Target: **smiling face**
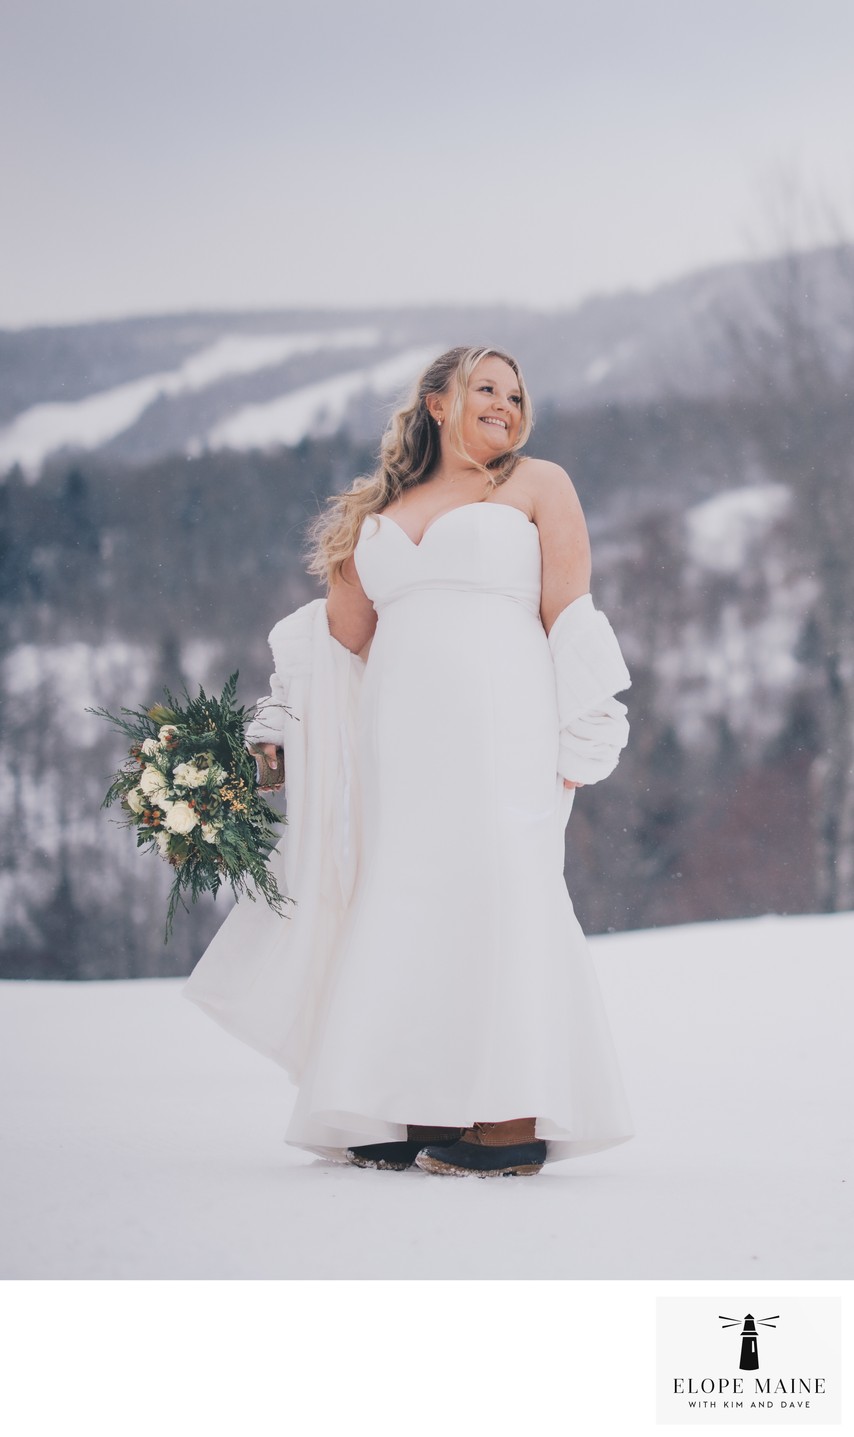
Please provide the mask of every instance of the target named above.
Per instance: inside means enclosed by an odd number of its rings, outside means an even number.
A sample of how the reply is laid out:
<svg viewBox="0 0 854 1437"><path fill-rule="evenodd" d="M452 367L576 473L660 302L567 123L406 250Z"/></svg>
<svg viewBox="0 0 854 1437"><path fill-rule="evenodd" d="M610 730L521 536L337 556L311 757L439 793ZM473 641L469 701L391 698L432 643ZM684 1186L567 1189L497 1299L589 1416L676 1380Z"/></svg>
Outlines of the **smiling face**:
<svg viewBox="0 0 854 1437"><path fill-rule="evenodd" d="M433 420L442 423L441 442L443 461L453 467L459 459L466 458L481 466L511 451L528 430L530 421L526 419L524 391L514 367L498 354L487 354L477 362L466 380L462 369L444 391L428 393L426 403ZM461 395L457 387L464 384L464 391Z"/></svg>
<svg viewBox="0 0 854 1437"><path fill-rule="evenodd" d="M522 423L522 396L516 373L505 361L493 355L480 360L469 378L462 417L461 436L465 449L482 463L510 450L517 441Z"/></svg>

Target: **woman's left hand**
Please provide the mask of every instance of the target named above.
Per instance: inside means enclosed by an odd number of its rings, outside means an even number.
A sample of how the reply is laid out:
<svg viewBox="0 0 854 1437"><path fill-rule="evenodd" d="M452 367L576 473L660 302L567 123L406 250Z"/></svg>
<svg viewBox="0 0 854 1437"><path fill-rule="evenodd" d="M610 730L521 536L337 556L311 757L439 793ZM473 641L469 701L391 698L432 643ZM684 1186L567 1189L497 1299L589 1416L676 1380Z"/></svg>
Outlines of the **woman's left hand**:
<svg viewBox="0 0 854 1437"><path fill-rule="evenodd" d="M564 779L564 787L572 789L585 786L583 783Z"/></svg>
<svg viewBox="0 0 854 1437"><path fill-rule="evenodd" d="M284 786L284 752L274 744L268 743L254 744L250 743L246 746L259 762L259 789L260 793L274 792ZM275 781L269 786L262 781L270 777Z"/></svg>

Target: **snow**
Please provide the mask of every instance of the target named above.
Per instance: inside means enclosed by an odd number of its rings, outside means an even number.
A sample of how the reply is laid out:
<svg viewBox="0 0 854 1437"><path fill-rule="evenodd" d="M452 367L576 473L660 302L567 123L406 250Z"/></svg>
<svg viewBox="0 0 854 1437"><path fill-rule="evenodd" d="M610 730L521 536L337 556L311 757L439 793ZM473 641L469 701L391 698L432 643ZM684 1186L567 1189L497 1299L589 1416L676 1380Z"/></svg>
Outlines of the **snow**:
<svg viewBox="0 0 854 1437"><path fill-rule="evenodd" d="M586 365L582 375L582 382L589 387L593 387L599 384L615 369L625 364L638 349L638 341L634 338L627 338L617 343L609 354L596 357Z"/></svg>
<svg viewBox="0 0 854 1437"><path fill-rule="evenodd" d="M613 368L613 359L603 356L591 361L584 370L583 379L586 384L592 386L600 383Z"/></svg>
<svg viewBox="0 0 854 1437"><path fill-rule="evenodd" d="M427 347L409 348L376 365L354 369L298 389L271 401L245 406L213 427L203 439L188 446L188 452L198 452L202 449L266 447L297 444L305 437L334 433L340 425L352 400L362 395L391 393L414 380L420 370L435 357L436 345Z"/></svg>
<svg viewBox="0 0 854 1437"><path fill-rule="evenodd" d="M379 341L379 332L369 328L259 336L234 334L220 339L192 355L176 370L156 373L74 401L37 404L22 413L0 432L0 473L18 462L26 474L35 475L50 452L65 447L92 449L111 440L135 423L149 405L161 395L173 395L202 389L227 376L246 374L281 364L296 355L326 350L374 347Z"/></svg>
<svg viewBox="0 0 854 1437"><path fill-rule="evenodd" d="M407 1278L720 1279L839 1279L852 1276L851 1165L852 1050L849 1033L854 915L767 917L600 936L590 940L635 1118L636 1137L611 1151L548 1166L537 1178L486 1180L364 1170L316 1159L282 1141L294 1092L282 1070L226 1034L180 995L184 979L76 983L0 982L0 1060L7 1094L2 1136L5 1174L0 1272L7 1279Z"/></svg>
<svg viewBox="0 0 854 1437"><path fill-rule="evenodd" d="M102 742L105 734L104 719L85 712L85 708L101 706L104 692L146 693L158 655L155 646L130 643L117 639L95 645L79 640L59 644L23 643L12 646L0 664L3 688L7 701L19 701L22 713L32 714L33 695L41 691L42 701L52 714L63 712L74 715L74 727L68 738L74 748L90 748ZM218 646L195 641L185 647L184 653L195 665L216 656Z"/></svg>
<svg viewBox="0 0 854 1437"><path fill-rule="evenodd" d="M683 619L676 642L657 650L654 660L657 683L656 709L669 717L680 739L690 750L715 747L721 714L725 716L746 760L757 761L784 724L791 696L803 682L803 670L794 650L815 592L814 580L807 575L787 585L768 589L769 607L746 612L743 601L725 600L719 603L712 617Z"/></svg>
<svg viewBox="0 0 854 1437"><path fill-rule="evenodd" d="M687 510L679 519L684 537L684 565L679 582L681 612L677 635L665 643L647 640L640 650L654 653L656 709L672 723L681 741L688 749L714 751L720 739L720 719L723 714L747 762L759 761L788 719L792 697L804 684L806 675L797 651L805 620L815 604L818 592L816 577L796 567L791 539L771 532L790 510L791 490L780 484L757 484L728 490ZM616 573L621 556L612 553L610 561Z"/></svg>
<svg viewBox="0 0 854 1437"><path fill-rule="evenodd" d="M175 376L181 388L200 389L227 376L249 373L278 365L298 355L327 350L373 347L379 343L381 333L375 328L363 328L263 336L255 335L235 335L225 336L187 360Z"/></svg>
<svg viewBox="0 0 854 1437"><path fill-rule="evenodd" d="M692 507L684 516L690 557L701 567L721 573L736 573L743 568L755 546L764 539L768 531L789 510L791 495L787 486L775 483L751 485L726 491Z"/></svg>

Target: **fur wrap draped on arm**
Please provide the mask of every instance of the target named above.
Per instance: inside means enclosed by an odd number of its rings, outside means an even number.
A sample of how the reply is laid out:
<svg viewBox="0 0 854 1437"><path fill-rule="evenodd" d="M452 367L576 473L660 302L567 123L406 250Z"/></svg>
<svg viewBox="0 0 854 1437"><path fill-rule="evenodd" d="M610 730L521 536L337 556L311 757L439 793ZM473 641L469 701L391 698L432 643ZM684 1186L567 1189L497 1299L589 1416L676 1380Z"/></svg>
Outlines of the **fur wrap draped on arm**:
<svg viewBox="0 0 854 1437"><path fill-rule="evenodd" d="M554 661L560 728L558 771L563 778L586 784L598 783L613 771L628 740L627 708L613 696L629 687L631 680L615 634L605 614L594 608L592 596L588 593L577 599L561 612L549 631L548 640Z"/></svg>

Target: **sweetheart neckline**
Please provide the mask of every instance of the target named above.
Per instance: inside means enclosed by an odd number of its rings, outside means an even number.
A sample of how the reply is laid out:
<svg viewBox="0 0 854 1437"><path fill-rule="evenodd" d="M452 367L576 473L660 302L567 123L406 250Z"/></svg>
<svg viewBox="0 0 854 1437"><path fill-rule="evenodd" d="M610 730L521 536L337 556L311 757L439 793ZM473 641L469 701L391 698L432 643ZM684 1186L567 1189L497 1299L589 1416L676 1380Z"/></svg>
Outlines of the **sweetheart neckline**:
<svg viewBox="0 0 854 1437"><path fill-rule="evenodd" d="M375 511L373 515L377 520L384 519L398 531L414 550L420 549L429 533L442 519L466 509L485 507L497 509L510 509L519 515L536 530L536 525L520 507L512 504L486 500L481 500L458 505L441 513L426 526L418 542L412 539L397 521L380 511Z"/></svg>

